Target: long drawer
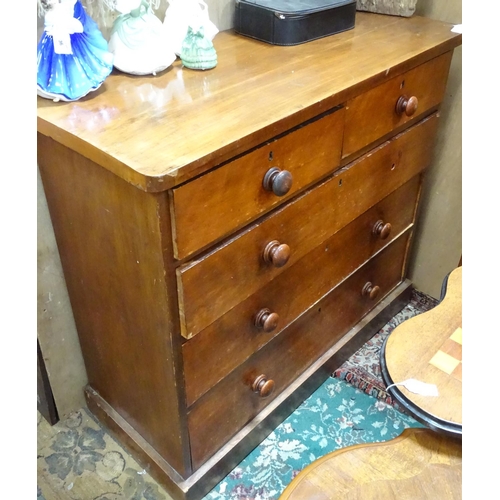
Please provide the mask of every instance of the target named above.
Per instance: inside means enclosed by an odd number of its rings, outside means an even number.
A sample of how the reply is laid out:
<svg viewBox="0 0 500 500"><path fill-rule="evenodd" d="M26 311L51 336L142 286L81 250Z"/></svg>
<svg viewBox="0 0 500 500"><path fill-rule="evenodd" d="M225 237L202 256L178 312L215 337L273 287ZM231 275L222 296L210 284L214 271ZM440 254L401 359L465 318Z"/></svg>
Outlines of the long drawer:
<svg viewBox="0 0 500 500"><path fill-rule="evenodd" d="M420 187L420 176L416 176L313 250L282 274L239 304L192 339L183 344L183 351L187 404L192 405L197 399L269 341L340 282L401 233L411 228ZM266 329L254 323L259 313L267 309L276 322Z"/></svg>
<svg viewBox="0 0 500 500"><path fill-rule="evenodd" d="M447 77L453 53L449 52L390 80L353 99L346 104L345 126L342 157L346 157L368 145L408 122L417 119L430 110L438 106L444 95Z"/></svg>
<svg viewBox="0 0 500 500"><path fill-rule="evenodd" d="M239 430L255 416L322 354L332 346L386 295L401 282L409 235L405 233L341 284L297 321L290 326L198 400L191 408L188 414L188 425L194 470L198 468ZM274 381L274 392L265 399L251 389L257 380ZM374 300L362 293L368 283L380 287L380 297Z"/></svg>
<svg viewBox="0 0 500 500"><path fill-rule="evenodd" d="M181 328L181 334L188 339L194 336L281 273L322 242L427 167L430 163L438 115L432 115L407 131L386 142L360 159L339 170L328 180L257 224L253 225L245 232L202 258L180 267L177 272ZM290 254L287 263L280 267L265 262L264 253L272 241L289 246Z"/></svg>
<svg viewBox="0 0 500 500"><path fill-rule="evenodd" d="M301 189L311 184L335 169L340 163L344 118L344 109L342 108L311 122L217 169L173 190L171 200L171 205L175 258L182 259L210 243L228 234L273 207L278 205Z"/></svg>

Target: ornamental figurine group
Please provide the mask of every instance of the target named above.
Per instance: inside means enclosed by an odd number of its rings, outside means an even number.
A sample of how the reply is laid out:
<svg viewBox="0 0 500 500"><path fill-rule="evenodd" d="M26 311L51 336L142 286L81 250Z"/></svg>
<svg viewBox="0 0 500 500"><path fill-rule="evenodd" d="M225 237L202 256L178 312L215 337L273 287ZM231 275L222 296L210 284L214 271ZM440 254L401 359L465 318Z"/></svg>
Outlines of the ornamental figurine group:
<svg viewBox="0 0 500 500"><path fill-rule="evenodd" d="M219 30L209 19L207 4L202 0L169 0L163 23L154 13L153 7L158 7L159 0L101 0L110 10L117 13L108 42L99 29L96 23L87 13L80 0L38 0L39 10L44 15L44 31L38 44L37 63L37 95L56 101L75 101L98 89L114 68L125 73L136 75L155 75L167 69L179 57L186 68L204 70L214 68L217 64L217 55L212 41Z"/></svg>

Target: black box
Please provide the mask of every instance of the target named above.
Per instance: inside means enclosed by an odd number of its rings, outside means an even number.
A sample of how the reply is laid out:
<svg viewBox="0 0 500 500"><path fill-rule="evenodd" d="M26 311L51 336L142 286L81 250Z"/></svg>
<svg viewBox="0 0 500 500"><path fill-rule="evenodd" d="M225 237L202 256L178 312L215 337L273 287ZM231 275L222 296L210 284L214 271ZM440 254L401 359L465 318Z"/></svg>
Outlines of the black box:
<svg viewBox="0 0 500 500"><path fill-rule="evenodd" d="M235 31L241 34L276 45L295 45L334 34L354 28L356 11L356 0L236 0L235 11Z"/></svg>

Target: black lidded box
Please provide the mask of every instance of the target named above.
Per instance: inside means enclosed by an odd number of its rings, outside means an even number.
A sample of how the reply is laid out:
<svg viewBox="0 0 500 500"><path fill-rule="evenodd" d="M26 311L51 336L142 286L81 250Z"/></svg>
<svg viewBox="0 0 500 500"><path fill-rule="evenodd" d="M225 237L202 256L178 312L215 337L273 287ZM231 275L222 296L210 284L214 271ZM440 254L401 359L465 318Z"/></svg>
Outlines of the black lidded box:
<svg viewBox="0 0 500 500"><path fill-rule="evenodd" d="M235 9L235 31L241 34L276 45L295 45L334 34L354 28L356 11L356 0L236 0Z"/></svg>

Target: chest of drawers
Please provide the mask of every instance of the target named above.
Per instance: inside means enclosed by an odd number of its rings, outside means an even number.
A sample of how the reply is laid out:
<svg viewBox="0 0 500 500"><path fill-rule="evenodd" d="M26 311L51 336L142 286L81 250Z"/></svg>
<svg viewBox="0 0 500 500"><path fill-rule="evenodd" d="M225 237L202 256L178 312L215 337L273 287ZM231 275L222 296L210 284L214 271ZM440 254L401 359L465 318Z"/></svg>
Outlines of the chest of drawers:
<svg viewBox="0 0 500 500"><path fill-rule="evenodd" d="M461 43L461 35L450 32L450 25L418 17L407 19L358 13L355 30L294 47L276 47L223 31L215 38L220 64L208 73L185 70L179 64L154 78L137 78L117 73L110 76L100 90L75 104L38 100L38 160L88 374L87 400L90 409L111 429L175 498L201 498L336 368L405 304L412 286L405 277L424 170L432 163L432 150L453 49Z"/></svg>

